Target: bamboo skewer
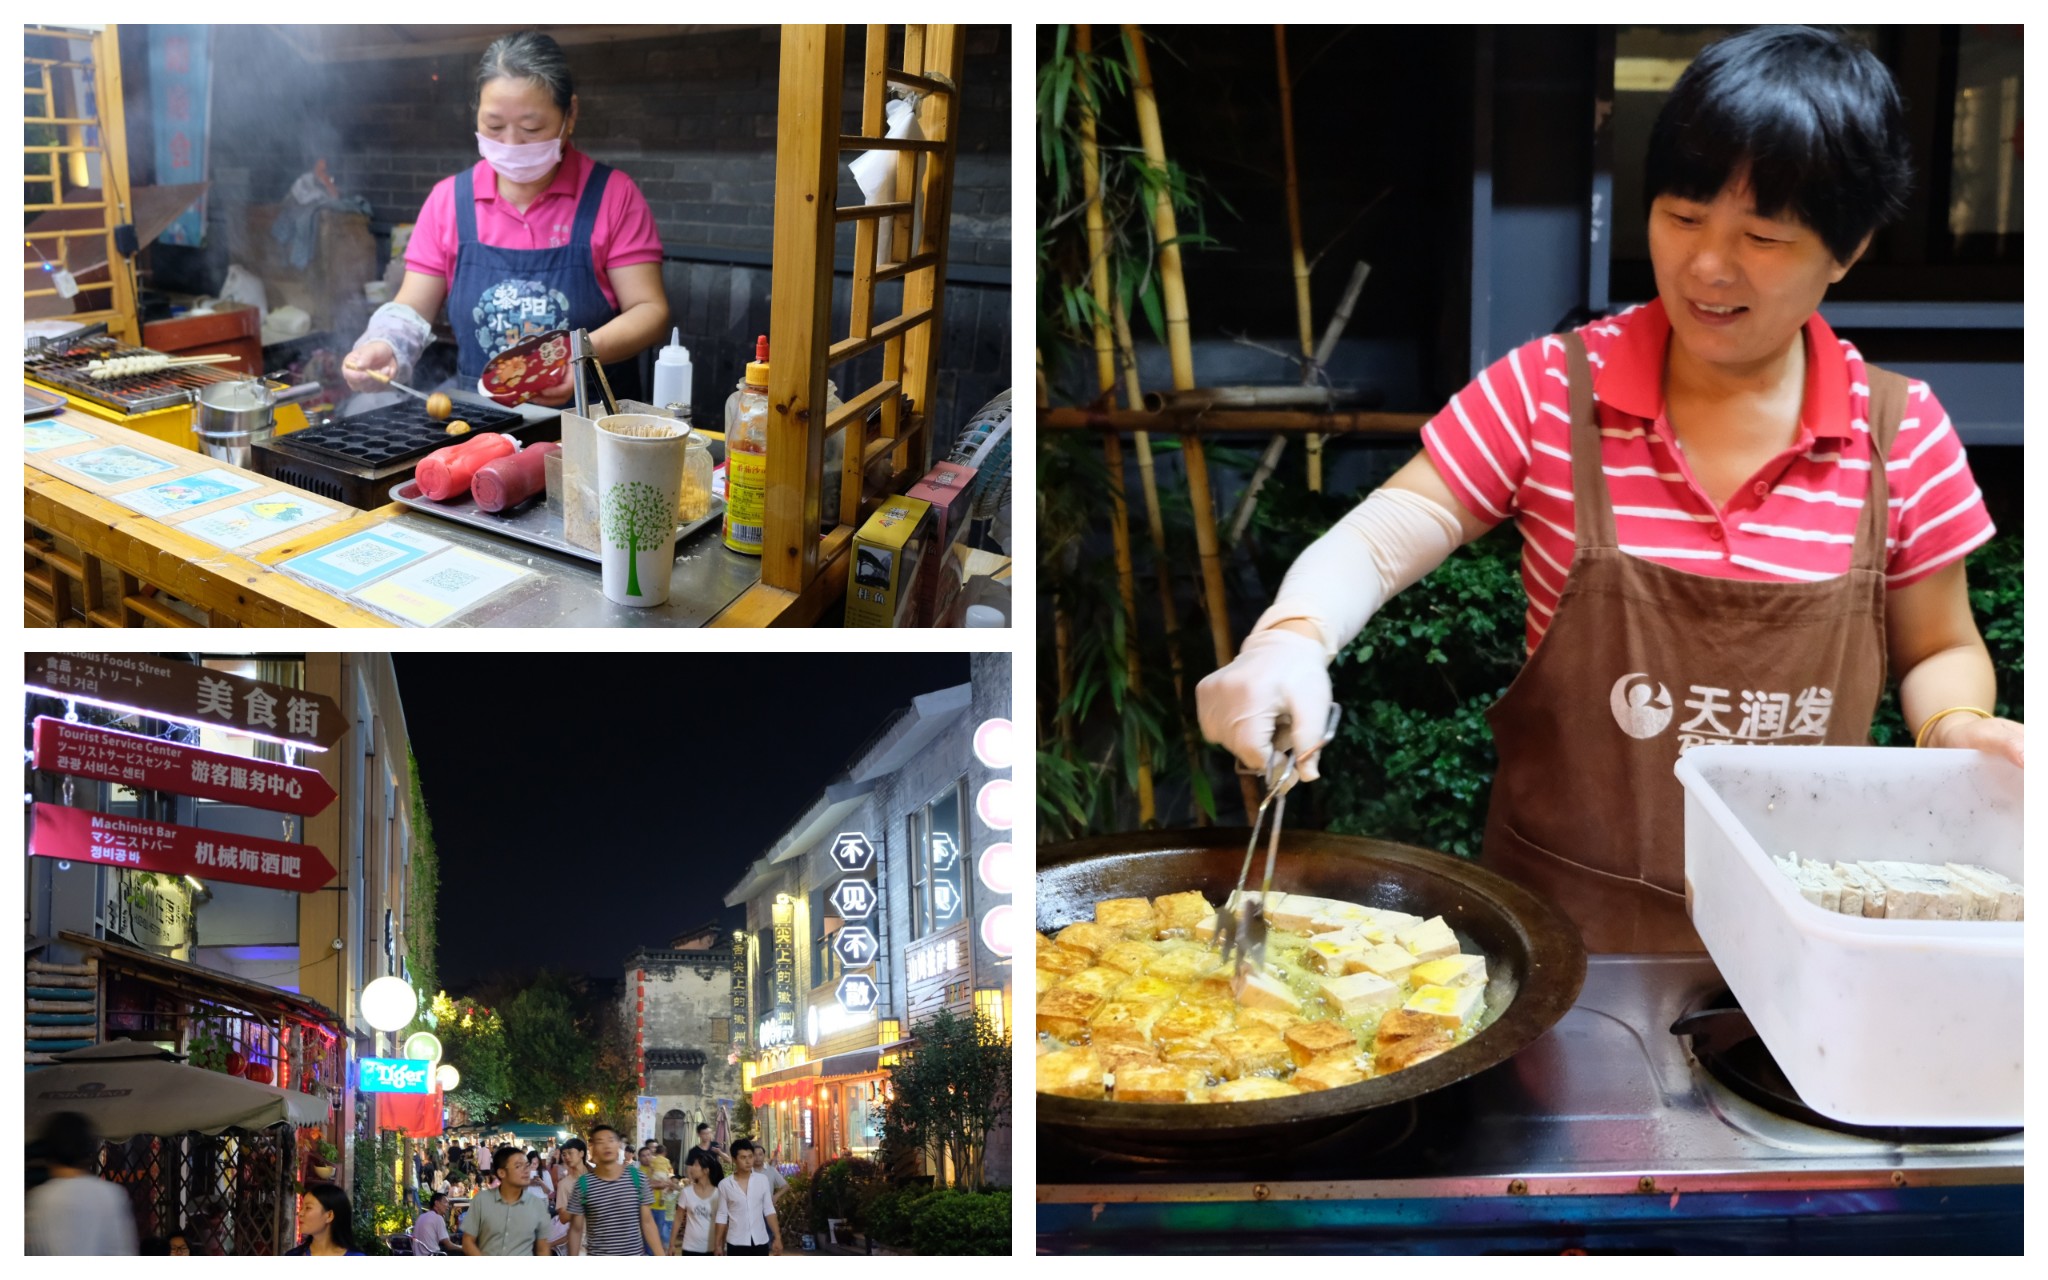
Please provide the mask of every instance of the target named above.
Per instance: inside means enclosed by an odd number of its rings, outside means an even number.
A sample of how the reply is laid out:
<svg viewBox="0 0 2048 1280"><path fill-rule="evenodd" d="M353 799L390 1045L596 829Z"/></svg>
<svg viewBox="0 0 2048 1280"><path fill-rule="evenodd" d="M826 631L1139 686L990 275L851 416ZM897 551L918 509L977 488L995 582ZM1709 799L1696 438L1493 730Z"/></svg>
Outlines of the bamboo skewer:
<svg viewBox="0 0 2048 1280"><path fill-rule="evenodd" d="M195 356L172 356L159 353L145 353L131 356L115 356L88 362L85 369L89 377L100 380L158 372L167 369L199 365L213 365L239 360L239 356L229 353L218 353Z"/></svg>
<svg viewBox="0 0 2048 1280"><path fill-rule="evenodd" d="M1096 303L1092 328L1097 361L1098 391L1106 404L1114 395L1116 378L1113 342L1109 324L1110 282L1100 184L1100 159L1097 145L1095 108L1089 86L1087 64L1092 54L1092 26L1076 25L1076 48L1082 64L1080 99L1080 139L1093 298ZM1103 437L1104 454L1111 484L1111 531L1120 602L1125 616L1122 644L1128 696L1137 697L1141 684L1133 563L1120 436L1112 434ZM1156 813L1149 744L1140 738L1137 766L1137 795L1140 825L1147 828L1154 824Z"/></svg>
<svg viewBox="0 0 2048 1280"><path fill-rule="evenodd" d="M1313 357L1312 313L1310 295L1310 266L1305 256L1302 236L1292 108L1292 82L1287 50L1285 25L1274 27L1285 174L1285 196L1290 234L1299 339L1304 360ZM1322 491L1321 436L1312 432L1306 442L1308 461L1308 489L1313 493ZM1249 489L1233 527L1231 541L1235 544L1249 518L1257 489ZM1269 475L1284 449L1285 436L1276 436L1262 459L1260 470Z"/></svg>
<svg viewBox="0 0 2048 1280"><path fill-rule="evenodd" d="M1181 391L1195 387L1187 301L1160 118L1142 27L1131 23L1124 28L1131 48L1135 81L1134 101L1142 146L1155 181L1154 226L1173 386ZM1189 482L1194 527L1203 579L1205 600L1218 669L1235 657L1228 617L1212 492L1204 449L1197 437L1183 434L1183 459ZM1248 815L1256 809L1260 798L1251 777L1239 775Z"/></svg>

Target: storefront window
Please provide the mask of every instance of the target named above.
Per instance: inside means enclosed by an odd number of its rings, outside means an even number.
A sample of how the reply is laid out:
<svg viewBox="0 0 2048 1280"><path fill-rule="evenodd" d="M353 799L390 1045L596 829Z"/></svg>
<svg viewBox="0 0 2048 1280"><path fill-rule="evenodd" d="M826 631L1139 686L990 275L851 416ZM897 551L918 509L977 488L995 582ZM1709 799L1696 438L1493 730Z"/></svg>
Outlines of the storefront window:
<svg viewBox="0 0 2048 1280"><path fill-rule="evenodd" d="M963 815L966 809L964 777L944 789L928 803L908 818L912 895L912 937L921 937L949 928L965 919L967 908L963 870Z"/></svg>
<svg viewBox="0 0 2048 1280"><path fill-rule="evenodd" d="M830 943L838 922L837 909L829 903L829 888L821 887L811 894L810 918L814 923L814 935L811 941L813 951L810 968L812 988L830 985L836 982L843 972L843 967ZM828 931L828 915L834 927Z"/></svg>

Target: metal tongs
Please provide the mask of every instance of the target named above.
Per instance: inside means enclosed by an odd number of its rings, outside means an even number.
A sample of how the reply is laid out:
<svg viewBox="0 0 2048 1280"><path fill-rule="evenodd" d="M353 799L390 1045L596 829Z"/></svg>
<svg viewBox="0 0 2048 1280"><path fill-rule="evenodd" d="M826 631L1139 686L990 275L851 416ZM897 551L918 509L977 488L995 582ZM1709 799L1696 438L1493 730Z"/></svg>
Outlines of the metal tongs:
<svg viewBox="0 0 2048 1280"><path fill-rule="evenodd" d="M572 332L570 361L574 379L574 400L576 412L580 417L590 417L588 396L584 379L585 365L594 370L606 413L616 415L620 410L601 363L597 358L587 330L578 328Z"/></svg>
<svg viewBox="0 0 2048 1280"><path fill-rule="evenodd" d="M1284 819L1286 797L1298 780L1291 717L1283 713L1276 722L1272 753L1263 772L1240 767L1238 772L1261 777L1266 793L1258 809L1235 893L1217 910L1217 935L1226 967L1235 960L1234 983L1263 970L1268 929L1264 909L1271 886ZM1269 835L1262 887L1256 900L1247 900L1244 891L1268 808L1275 812ZM1333 739L1342 709L1332 702L1321 737L1312 745L1319 745Z"/></svg>

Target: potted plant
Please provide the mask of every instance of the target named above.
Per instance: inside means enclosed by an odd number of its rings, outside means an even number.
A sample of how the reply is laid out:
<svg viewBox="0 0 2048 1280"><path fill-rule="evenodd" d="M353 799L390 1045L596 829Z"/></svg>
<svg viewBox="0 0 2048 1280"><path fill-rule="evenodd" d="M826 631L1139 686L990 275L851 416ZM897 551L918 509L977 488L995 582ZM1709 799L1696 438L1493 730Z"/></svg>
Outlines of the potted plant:
<svg viewBox="0 0 2048 1280"><path fill-rule="evenodd" d="M312 1156L313 1162L311 1171L316 1178L330 1182L336 1175L339 1158L339 1150L331 1143L321 1138L313 1143Z"/></svg>

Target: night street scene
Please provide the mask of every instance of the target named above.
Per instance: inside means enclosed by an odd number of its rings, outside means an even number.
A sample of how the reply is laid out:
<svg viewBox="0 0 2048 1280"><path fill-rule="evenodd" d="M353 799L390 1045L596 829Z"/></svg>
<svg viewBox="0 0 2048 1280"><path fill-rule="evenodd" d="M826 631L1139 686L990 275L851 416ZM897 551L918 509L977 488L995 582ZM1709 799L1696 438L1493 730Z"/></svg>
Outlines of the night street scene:
<svg viewBox="0 0 2048 1280"><path fill-rule="evenodd" d="M570 1255L1011 1253L1014 889L1011 658L1007 655L565 654L539 669L527 655L216 652L25 654L26 1247L30 1254Z"/></svg>

